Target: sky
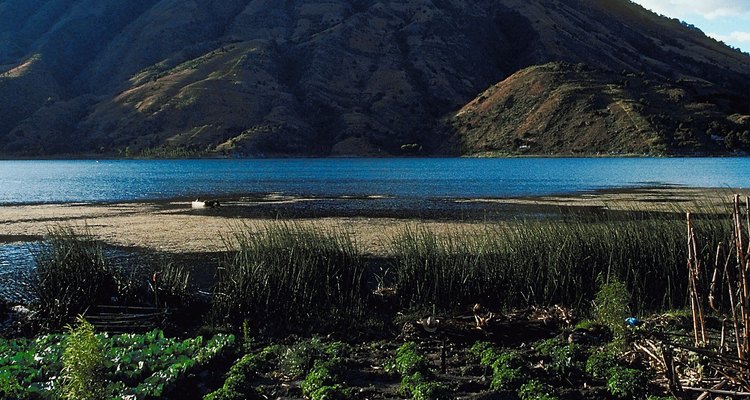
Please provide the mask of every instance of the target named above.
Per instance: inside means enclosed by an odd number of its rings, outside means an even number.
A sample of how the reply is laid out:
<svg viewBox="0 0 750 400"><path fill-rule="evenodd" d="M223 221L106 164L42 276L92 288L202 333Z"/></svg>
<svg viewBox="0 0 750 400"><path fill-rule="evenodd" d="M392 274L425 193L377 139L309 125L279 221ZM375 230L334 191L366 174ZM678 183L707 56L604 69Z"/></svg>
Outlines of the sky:
<svg viewBox="0 0 750 400"><path fill-rule="evenodd" d="M679 19L694 25L710 36L723 41L731 46L740 48L744 51L750 51L750 0L632 0L636 3L640 4L646 8L669 17Z"/></svg>

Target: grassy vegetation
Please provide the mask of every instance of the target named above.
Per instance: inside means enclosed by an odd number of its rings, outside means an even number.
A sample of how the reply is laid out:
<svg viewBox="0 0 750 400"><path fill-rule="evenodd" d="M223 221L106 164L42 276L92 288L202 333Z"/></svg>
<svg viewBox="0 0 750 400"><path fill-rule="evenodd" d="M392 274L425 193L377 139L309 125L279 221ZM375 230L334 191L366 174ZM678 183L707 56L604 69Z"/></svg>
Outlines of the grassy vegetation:
<svg viewBox="0 0 750 400"><path fill-rule="evenodd" d="M623 282L632 300L632 311L640 311L681 308L685 305L687 287L685 223L681 214L634 214L621 219L603 217L590 220L575 219L521 222L502 225L486 225L480 235L457 232L442 236L424 229L407 229L392 241L392 250L396 260L396 283L405 307L437 307L447 309L479 303L492 307L503 308L558 304L587 308L597 292L601 281L617 280ZM707 253L731 231L727 222L707 217L694 225L702 230L698 232L707 246L700 251Z"/></svg>
<svg viewBox="0 0 750 400"><path fill-rule="evenodd" d="M440 234L423 229L408 229L391 241L393 281L372 275L362 252L346 233L278 223L259 230L240 225L225 241L228 252L218 271L211 312L215 329L227 328L243 332L243 345L222 384L204 398L208 400L279 397L288 381L300 383L290 393L310 399L358 398L350 386L352 379L348 345L317 339L292 339L282 344L259 347L252 337L285 336L290 333L339 332L360 317L396 318L376 313L367 284L393 285L402 309L464 310L476 302L494 310L537 305L561 304L590 311L590 317L614 333L615 344L571 344L559 337L514 349L481 342L465 352L490 375L484 390L503 392L522 399L567 398L562 390L580 390L591 382L600 389L586 398L635 399L653 392L644 366L621 361L627 335L622 320L633 313L683 308L687 299L687 253L685 225L681 214L632 214L626 216L515 222L498 225L486 225L479 231ZM64 334L41 335L34 339L0 340L0 396L26 398L96 398L116 396L156 398L172 391L184 378L214 359L235 340L233 336L219 335L204 345L203 338L186 339L166 338L161 330L139 335L99 335L83 320ZM177 308L191 308L189 271L165 260L144 280L152 286L149 293L110 265L102 248L91 236L66 227L51 231L46 245L36 252L37 270L34 288L40 300L37 306L50 329L61 326L93 304L106 304L115 294ZM423 343L407 342L388 360L365 365L384 365L400 396L415 399L449 398L461 390L460 385L446 385L444 369L437 373L434 366L438 354ZM710 259L717 243L731 234L729 223L709 216L693 218L703 259Z"/></svg>
<svg viewBox="0 0 750 400"><path fill-rule="evenodd" d="M193 297L191 290L190 273L182 266L166 260L151 266L115 266L107 256L102 244L91 236L86 229L82 231L62 226L50 230L44 243L33 251L36 267L31 277L29 286L36 301L33 305L38 314L37 320L44 331L58 330L75 320L77 316L98 305L127 305L183 308L191 304Z"/></svg>
<svg viewBox="0 0 750 400"><path fill-rule="evenodd" d="M68 227L57 227L48 233L46 243L37 250L34 255L36 263L35 275L31 286L33 293L37 300L36 308L42 315L41 319L48 328L60 328L94 304L109 303L111 296L118 294L118 274L105 257L102 246L87 233L79 233Z"/></svg>
<svg viewBox="0 0 750 400"><path fill-rule="evenodd" d="M351 322L368 313L372 298L366 282L375 282L396 287L396 298L402 309L464 310L477 302L494 310L557 304L589 311L616 333L627 314L684 308L687 300L685 225L681 214L632 214L627 216L579 218L484 225L479 232L454 231L443 235L421 228L409 228L391 240L392 264L388 270L393 276L378 277L368 271L366 259L348 234L340 231L324 231L283 222L257 230L247 226L239 226L225 241L228 252L218 271L212 304L213 322L239 331L241 327L251 332L308 332L313 322L319 331ZM165 261L155 268L153 276L128 276L114 269L105 257L101 245L85 233L78 233L69 228L58 228L50 232L47 243L36 253L37 266L33 289L39 300L37 306L49 328L59 328L94 304L109 304L115 298L132 303L154 303L177 308L190 306L190 273L178 265ZM728 222L712 217L703 217L695 222L703 259L710 259L714 246L732 232Z"/></svg>
<svg viewBox="0 0 750 400"><path fill-rule="evenodd" d="M360 252L349 236L339 232L324 232L289 224L271 225L255 235L248 229L237 229L231 238L226 240L230 253L218 272L214 301L214 314L218 320L237 328L248 322L255 329L266 327L282 327L293 331L296 326L304 331L310 322L333 323L343 320L350 320L363 310L366 297L364 282L365 264Z"/></svg>

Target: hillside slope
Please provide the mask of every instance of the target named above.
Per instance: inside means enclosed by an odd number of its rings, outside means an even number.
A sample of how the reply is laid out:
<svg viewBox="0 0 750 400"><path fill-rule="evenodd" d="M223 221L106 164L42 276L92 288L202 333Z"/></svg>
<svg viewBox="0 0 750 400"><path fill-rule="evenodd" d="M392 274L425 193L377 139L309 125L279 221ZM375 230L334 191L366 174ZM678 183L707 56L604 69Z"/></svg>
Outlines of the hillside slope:
<svg viewBox="0 0 750 400"><path fill-rule="evenodd" d="M747 149L750 143L750 118L739 114L728 114L720 105L734 101L724 90L704 81L683 79L678 81L649 79L639 74L625 72L618 74L590 68L584 64L551 63L524 69L490 88L447 120L448 128L458 132L457 138L464 154L554 154L558 155L625 154L659 155L664 154L724 154Z"/></svg>
<svg viewBox="0 0 750 400"><path fill-rule="evenodd" d="M626 0L407 0L379 1L250 0L200 1L166 0L7 0L0 3L0 111L6 116L0 124L0 153L31 156L60 153L99 152L105 154L131 154L171 148L210 153L258 156L279 155L359 155L402 154L421 148L421 154L496 151L508 150L506 137L525 134L519 124L512 133L488 122L473 121L471 129L449 118L484 90L526 68L551 62L582 63L601 75L596 82L619 82L619 77L636 74L631 81L643 90L645 99L666 86L692 93L695 87L711 95L693 99L711 105L711 115L723 121L733 117L741 125L750 110L750 58L674 21L657 16ZM669 139L670 124L659 125L642 138L607 129L585 134L607 143L636 143L624 150L661 149L666 152L730 151L745 145L742 140L725 141L733 146L717 147L699 137L694 144ZM532 149L536 152L569 152L577 146L560 145L552 138ZM492 133L504 144L484 144L476 137ZM576 108L566 104L557 113L576 120ZM680 120L689 130L699 132L704 127ZM653 111L668 114L681 107ZM653 131L665 139L653 140ZM586 151L600 148L580 145Z"/></svg>

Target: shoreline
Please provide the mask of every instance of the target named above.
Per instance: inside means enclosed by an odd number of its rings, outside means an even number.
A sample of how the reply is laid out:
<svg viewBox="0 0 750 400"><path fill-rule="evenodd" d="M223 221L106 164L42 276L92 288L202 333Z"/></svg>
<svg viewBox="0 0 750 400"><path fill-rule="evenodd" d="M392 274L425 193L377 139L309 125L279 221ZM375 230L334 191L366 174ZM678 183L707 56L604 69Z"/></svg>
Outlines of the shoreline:
<svg viewBox="0 0 750 400"><path fill-rule="evenodd" d="M350 200L384 200L389 199L398 200L431 201L439 200L461 202L513 202L511 203L541 201L552 198L563 199L573 199L581 197L602 196L614 196L637 195L652 192L668 195L691 193L697 192L713 196L717 193L733 193L746 192L750 195L750 188L712 187L705 187L687 186L675 184L657 184L636 186L592 189L569 192L553 192L542 194L495 197L465 197L455 196L433 197L400 197L396 195L384 194L322 195L298 193L268 192L231 192L215 195L197 193L198 197L207 200L217 200L221 202L233 202L245 200L259 202L273 202L280 198L297 201ZM179 195L157 198L94 200L58 201L0 202L0 208L6 207L29 206L111 206L133 204L144 204L165 205L175 203L192 202L196 196Z"/></svg>
<svg viewBox="0 0 750 400"><path fill-rule="evenodd" d="M669 212L704 209L722 212L736 191L748 197L750 190L682 188L650 188L648 189L606 190L575 195L507 198L503 199L480 198L421 200L414 202L407 209L395 207L390 198L353 198L333 199L286 196L255 198L233 198L222 201L222 206L214 209L192 209L189 200L177 199L148 202L125 202L101 204L78 203L31 205L0 205L0 223L3 227L0 244L35 241L44 237L50 228L63 225L87 231L106 244L128 248L138 248L170 253L220 252L226 249L223 240L239 227L245 225L258 230L269 224L280 222L313 226L317 229L337 230L349 233L368 255L381 256L385 254L387 241L408 227L422 227L438 232L472 231L487 223L507 223L565 216L582 217L596 213L610 213L627 217L628 212Z"/></svg>
<svg viewBox="0 0 750 400"><path fill-rule="evenodd" d="M576 159L581 158L642 158L647 159L670 158L739 158L748 157L750 154L733 152L672 154L672 153L613 153L545 154L501 152L479 152L470 154L450 153L438 153L427 155L375 154L356 154L336 155L314 154L305 155L297 154L273 154L266 156L260 155L246 156L228 155L216 153L199 154L183 157L137 156L125 157L118 153L92 153L58 154L35 156L7 154L0 154L0 161L31 161L64 160L68 161L83 160L89 161L94 160L207 160L214 159L218 160L229 159L328 159L351 158L355 159L378 158L393 158L400 159L419 158L423 159L440 158L562 158Z"/></svg>

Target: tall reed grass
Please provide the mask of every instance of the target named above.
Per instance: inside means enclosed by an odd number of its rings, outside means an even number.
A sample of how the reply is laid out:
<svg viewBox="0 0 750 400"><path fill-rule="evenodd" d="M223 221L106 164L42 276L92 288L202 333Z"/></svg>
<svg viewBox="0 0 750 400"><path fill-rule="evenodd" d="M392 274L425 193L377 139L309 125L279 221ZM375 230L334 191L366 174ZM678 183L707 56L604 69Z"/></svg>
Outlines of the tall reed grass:
<svg viewBox="0 0 750 400"><path fill-rule="evenodd" d="M392 251L395 256L396 284L405 306L455 308L476 303L505 308L532 305L562 304L576 307L587 306L594 297L599 283L606 282L609 277L615 277L626 284L632 296L634 310L641 311L684 307L687 299L687 252L684 213L648 214L634 212L624 216L599 216L586 219L566 218L559 220L531 221L484 226L479 234L457 231L442 236L419 227L407 229L392 240ZM719 241L731 236L731 225L708 213L701 221L699 234L706 245L701 251L708 255Z"/></svg>
<svg viewBox="0 0 750 400"><path fill-rule="evenodd" d="M360 252L348 234L335 231L321 231L293 224L279 223L256 230L246 225L235 229L232 235L225 240L229 254L218 271L213 307L215 317L236 328L246 324L254 328L265 327L290 331L311 329L307 324L332 322L350 319L362 310L366 297L364 280L365 264Z"/></svg>
<svg viewBox="0 0 750 400"><path fill-rule="evenodd" d="M36 267L31 287L37 301L37 307L44 323L50 328L57 328L61 327L91 306L109 302L111 297L116 295L118 287L115 270L105 257L103 247L88 232L79 233L70 227L57 227L50 230L46 238L46 243L33 252Z"/></svg>

